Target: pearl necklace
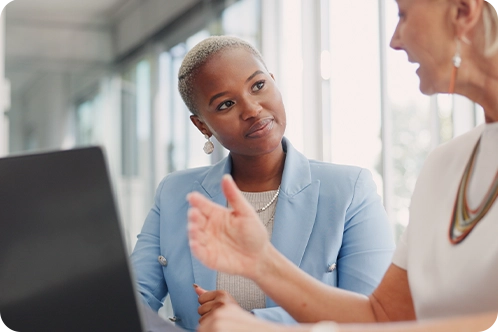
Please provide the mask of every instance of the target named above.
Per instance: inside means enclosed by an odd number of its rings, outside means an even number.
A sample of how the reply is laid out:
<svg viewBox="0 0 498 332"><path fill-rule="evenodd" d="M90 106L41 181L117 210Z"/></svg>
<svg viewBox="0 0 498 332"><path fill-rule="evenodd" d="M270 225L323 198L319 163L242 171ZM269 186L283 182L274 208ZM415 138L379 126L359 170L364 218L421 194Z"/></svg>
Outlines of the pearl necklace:
<svg viewBox="0 0 498 332"><path fill-rule="evenodd" d="M270 207L275 201L279 194L280 188L280 186L279 186L276 193L275 194L269 202L264 206L263 207L256 210L256 213L260 213L264 211Z"/></svg>

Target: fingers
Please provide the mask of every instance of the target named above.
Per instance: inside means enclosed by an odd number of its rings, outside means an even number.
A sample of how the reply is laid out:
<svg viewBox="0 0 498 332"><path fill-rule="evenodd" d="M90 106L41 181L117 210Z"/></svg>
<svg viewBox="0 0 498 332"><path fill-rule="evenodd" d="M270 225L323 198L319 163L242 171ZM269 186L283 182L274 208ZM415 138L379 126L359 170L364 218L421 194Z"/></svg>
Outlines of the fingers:
<svg viewBox="0 0 498 332"><path fill-rule="evenodd" d="M198 311L199 315L201 315L201 320L205 316L213 312L218 308L221 306L223 306L223 303L214 301L209 301L199 306ZM199 322L201 321L200 319Z"/></svg>
<svg viewBox="0 0 498 332"><path fill-rule="evenodd" d="M213 312L219 308L226 305L234 305L238 306L237 301L227 292L223 290L217 290L209 291L201 290L204 292L199 296L198 301L201 305L199 306L198 311L199 315L203 316L202 319L204 319L204 316L210 315Z"/></svg>
<svg viewBox="0 0 498 332"><path fill-rule="evenodd" d="M198 309L198 312L201 317L199 320L200 324L208 316L218 309L218 308L222 307L225 303L222 298L219 297L220 293L217 291L207 291L198 298L199 303L201 304Z"/></svg>
<svg viewBox="0 0 498 332"><path fill-rule="evenodd" d="M219 295L219 291L215 290L216 291L205 291L200 295L199 296L198 301L200 304L204 304L204 303L216 300Z"/></svg>
<svg viewBox="0 0 498 332"><path fill-rule="evenodd" d="M188 210L188 227L189 237L192 241L192 239L197 240L200 232L204 229L205 224L207 221L206 217L199 211L200 210L194 207L193 207Z"/></svg>
<svg viewBox="0 0 498 332"><path fill-rule="evenodd" d="M229 293L223 290L219 290L207 291L203 290L203 294L199 295L198 301L201 305L202 304L213 301L216 302L223 304L226 303L231 303L236 304L236 302L231 296Z"/></svg>
<svg viewBox="0 0 498 332"><path fill-rule="evenodd" d="M249 213L255 211L252 207L247 201L243 195L238 188L233 179L229 174L225 174L222 179L222 183L221 183L224 194L227 200L230 205L236 212L243 213Z"/></svg>
<svg viewBox="0 0 498 332"><path fill-rule="evenodd" d="M201 211L203 215L210 215L213 211L218 205L215 203L211 201L201 194L197 192L192 192L188 194L187 195L187 200L191 206L196 208L200 211Z"/></svg>
<svg viewBox="0 0 498 332"><path fill-rule="evenodd" d="M205 234L203 234L203 226L206 221L203 215L195 208L191 208L188 212L188 230L189 244L192 252L194 256L198 257L204 253L204 240Z"/></svg>
<svg viewBox="0 0 498 332"><path fill-rule="evenodd" d="M198 296L200 296L205 293L207 292L209 292L198 285L194 283L193 286L195 291Z"/></svg>
<svg viewBox="0 0 498 332"><path fill-rule="evenodd" d="M198 332L252 332L256 331L261 332L271 332L284 330L277 325L257 319L255 316L243 310L238 306L228 304L230 305L223 306L217 310L201 318L202 321L198 329Z"/></svg>

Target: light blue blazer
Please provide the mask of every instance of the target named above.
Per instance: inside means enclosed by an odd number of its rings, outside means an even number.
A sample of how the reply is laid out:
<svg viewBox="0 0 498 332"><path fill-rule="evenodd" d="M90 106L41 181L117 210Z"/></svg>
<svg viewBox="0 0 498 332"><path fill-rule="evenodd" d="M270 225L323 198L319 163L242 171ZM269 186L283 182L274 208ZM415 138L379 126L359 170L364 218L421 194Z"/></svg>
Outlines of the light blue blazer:
<svg viewBox="0 0 498 332"><path fill-rule="evenodd" d="M283 254L307 273L327 284L368 295L376 288L391 261L394 245L389 223L369 171L357 167L338 165L309 160L291 146L285 137L282 142L286 157L279 197L277 203L271 242ZM170 173L159 185L155 199L155 204L146 219L131 258L138 284L138 289L144 299L155 311L160 308L165 297L169 292L177 321L176 325L192 331L197 327L199 316L197 312L199 305L192 285L195 283L208 290L215 290L217 272L207 268L190 253L187 234L187 211L189 207L185 197L190 191L197 191L219 204L227 206L220 184L223 175L231 172L231 161L229 157L212 166ZM265 309L254 309L254 314L265 319L287 323L295 322L290 316L267 296ZM164 257L162 264L158 261L159 255Z"/></svg>

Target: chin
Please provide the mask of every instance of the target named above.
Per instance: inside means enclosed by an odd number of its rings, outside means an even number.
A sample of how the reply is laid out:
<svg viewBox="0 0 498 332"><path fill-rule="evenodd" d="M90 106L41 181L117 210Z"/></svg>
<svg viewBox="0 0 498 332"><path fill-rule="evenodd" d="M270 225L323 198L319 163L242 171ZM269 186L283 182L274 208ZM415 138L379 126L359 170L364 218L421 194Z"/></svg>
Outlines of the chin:
<svg viewBox="0 0 498 332"><path fill-rule="evenodd" d="M427 95L432 95L439 92L434 86L434 84L432 84L432 78L431 80L427 79L424 79L420 78L419 90L420 90L422 94Z"/></svg>
<svg viewBox="0 0 498 332"><path fill-rule="evenodd" d="M420 84L419 89L422 94L430 96L436 93L432 87L428 86L427 86Z"/></svg>

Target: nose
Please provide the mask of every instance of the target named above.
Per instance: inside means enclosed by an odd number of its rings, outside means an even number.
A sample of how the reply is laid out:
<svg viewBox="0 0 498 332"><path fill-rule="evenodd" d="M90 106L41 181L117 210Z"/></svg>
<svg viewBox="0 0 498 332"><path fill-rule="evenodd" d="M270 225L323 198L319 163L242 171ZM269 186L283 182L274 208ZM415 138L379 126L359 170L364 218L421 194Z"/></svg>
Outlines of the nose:
<svg viewBox="0 0 498 332"><path fill-rule="evenodd" d="M243 103L242 107L243 105L241 116L244 121L254 117L256 117L259 115L263 108L259 102L259 101L254 98L249 98Z"/></svg>
<svg viewBox="0 0 498 332"><path fill-rule="evenodd" d="M398 23L394 32L390 42L390 47L395 50L401 50L403 49L400 36L399 29L399 25Z"/></svg>

